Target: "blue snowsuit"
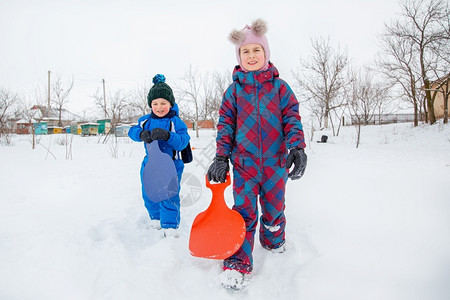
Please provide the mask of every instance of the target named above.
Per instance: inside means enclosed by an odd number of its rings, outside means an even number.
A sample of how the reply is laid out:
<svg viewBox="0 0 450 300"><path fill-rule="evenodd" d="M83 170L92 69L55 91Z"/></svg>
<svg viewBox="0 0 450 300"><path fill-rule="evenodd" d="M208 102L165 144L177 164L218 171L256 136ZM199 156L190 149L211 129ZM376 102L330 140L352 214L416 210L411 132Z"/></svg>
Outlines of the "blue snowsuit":
<svg viewBox="0 0 450 300"><path fill-rule="evenodd" d="M304 136L299 111L299 104L293 92L287 83L279 78L278 70L270 62L269 69L262 71L244 72L238 65L233 72L233 82L225 92L219 114L216 155L229 157L233 166L233 183L234 209L242 215L246 224L246 236L243 244L237 252L224 261L224 268L237 270L244 273L250 273L253 269L253 260L252 253L254 245L254 237L258 220L258 199L261 207L260 244L267 249L274 249L282 246L285 241L285 187L288 177L288 173L285 167L288 150L293 147L305 148Z"/></svg>
<svg viewBox="0 0 450 300"><path fill-rule="evenodd" d="M187 145L190 139L186 125L178 116L178 107L176 103L170 110L168 114L161 118L152 113L139 118L138 124L130 128L128 134L131 139L138 142L142 141L139 136L142 131L146 130L150 131L155 128L161 128L170 131L170 138L166 141L159 140L158 143L162 152L166 153L172 157L177 171L179 184L184 168L184 162L178 157L177 152L183 150ZM162 228L178 228L180 221L180 203L179 190L177 195L171 198L158 203L152 202L146 195L142 181L142 176L144 168L148 161L148 155L146 147L146 155L142 162L140 171L142 190L142 196L144 200L144 204L152 220L160 220Z"/></svg>

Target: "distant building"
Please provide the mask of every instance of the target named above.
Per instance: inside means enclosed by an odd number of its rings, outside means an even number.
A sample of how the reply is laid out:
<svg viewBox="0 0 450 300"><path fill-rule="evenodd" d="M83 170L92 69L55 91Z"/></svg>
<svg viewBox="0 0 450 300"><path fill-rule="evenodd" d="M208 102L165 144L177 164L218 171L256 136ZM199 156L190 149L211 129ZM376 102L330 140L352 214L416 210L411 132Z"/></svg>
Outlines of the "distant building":
<svg viewBox="0 0 450 300"><path fill-rule="evenodd" d="M61 123L59 117L59 111L53 108L49 108L45 106L39 105L34 105L29 111L34 111L33 115L33 119L31 122L22 119L18 120L10 120L9 124L11 131L17 134L32 134L32 123L36 134L47 134L60 133L64 132L64 128L71 125L69 124L74 121L82 118L72 113L65 109L62 109L61 114Z"/></svg>
<svg viewBox="0 0 450 300"><path fill-rule="evenodd" d="M199 129L213 129L214 127L214 122L211 120L200 120L199 119L198 124ZM194 129L195 131L195 124L191 121L184 121L189 129Z"/></svg>
<svg viewBox="0 0 450 300"><path fill-rule="evenodd" d="M18 134L31 134L32 132L32 123L28 121L22 119L15 121L15 133Z"/></svg>
<svg viewBox="0 0 450 300"><path fill-rule="evenodd" d="M450 72L449 74L432 82L431 83L431 94L433 98L434 93L437 93L434 102L434 110L436 118L443 118L444 116L444 98L446 98L447 102L447 108L448 110L449 100L448 94L450 90L449 84L450 86ZM450 116L450 111L448 111L446 115ZM445 97L445 93L447 93L447 97Z"/></svg>
<svg viewBox="0 0 450 300"><path fill-rule="evenodd" d="M77 120L81 120L81 117L75 114L74 114L63 108L61 111L61 124L59 124L59 117L60 111L54 108L49 108L46 106L38 105L34 105L30 110L36 110L37 112L35 119L40 120L46 121L48 123L48 127L64 127L70 125L71 122Z"/></svg>

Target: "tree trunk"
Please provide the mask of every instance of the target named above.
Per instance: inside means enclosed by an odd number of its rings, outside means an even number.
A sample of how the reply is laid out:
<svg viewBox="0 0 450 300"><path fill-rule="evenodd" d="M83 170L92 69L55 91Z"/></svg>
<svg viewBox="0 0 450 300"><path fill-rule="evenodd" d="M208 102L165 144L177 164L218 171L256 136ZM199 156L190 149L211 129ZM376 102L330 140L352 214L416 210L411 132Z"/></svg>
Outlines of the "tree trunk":
<svg viewBox="0 0 450 300"><path fill-rule="evenodd" d="M329 115L328 117L329 112L328 109L327 109L324 116L324 128L327 129L328 129L329 125Z"/></svg>
<svg viewBox="0 0 450 300"><path fill-rule="evenodd" d="M444 93L443 92L444 107L444 121L443 119L444 124L447 124L448 122L448 109L449 93L450 73L447 77L447 82L445 86L445 90L443 87Z"/></svg>
<svg viewBox="0 0 450 300"><path fill-rule="evenodd" d="M448 92L443 94L444 106L444 117L443 121L445 125L446 124L448 123L448 106L449 96Z"/></svg>
<svg viewBox="0 0 450 300"><path fill-rule="evenodd" d="M424 63L424 51L423 47L421 47L420 52L420 62L422 77L423 82L425 91L425 95L427 104L429 120L430 124L435 124L436 120L434 109L434 102L431 95L430 88L430 82L427 76Z"/></svg>
<svg viewBox="0 0 450 300"><path fill-rule="evenodd" d="M359 147L361 131L361 121L359 120L357 127L357 137L356 148L358 148Z"/></svg>
<svg viewBox="0 0 450 300"><path fill-rule="evenodd" d="M414 101L414 127L417 127L418 125L418 106L416 101Z"/></svg>
<svg viewBox="0 0 450 300"><path fill-rule="evenodd" d="M428 115L426 102L426 98L424 98L422 103L423 105L422 104L424 111L424 118L425 118L424 122L427 123L428 123Z"/></svg>

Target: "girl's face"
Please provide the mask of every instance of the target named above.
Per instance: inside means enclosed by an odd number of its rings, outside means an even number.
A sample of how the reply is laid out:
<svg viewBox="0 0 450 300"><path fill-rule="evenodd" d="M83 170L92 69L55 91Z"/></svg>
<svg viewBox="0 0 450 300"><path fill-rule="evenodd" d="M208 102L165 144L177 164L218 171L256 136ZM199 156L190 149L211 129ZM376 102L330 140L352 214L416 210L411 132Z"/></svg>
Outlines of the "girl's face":
<svg viewBox="0 0 450 300"><path fill-rule="evenodd" d="M171 105L169 101L165 99L161 98L157 98L151 101L151 109L153 113L159 117L162 117L166 115L169 111L171 107Z"/></svg>
<svg viewBox="0 0 450 300"><path fill-rule="evenodd" d="M240 57L243 68L249 71L255 71L259 70L264 66L265 62L265 55L263 47L259 44L246 44L240 48Z"/></svg>

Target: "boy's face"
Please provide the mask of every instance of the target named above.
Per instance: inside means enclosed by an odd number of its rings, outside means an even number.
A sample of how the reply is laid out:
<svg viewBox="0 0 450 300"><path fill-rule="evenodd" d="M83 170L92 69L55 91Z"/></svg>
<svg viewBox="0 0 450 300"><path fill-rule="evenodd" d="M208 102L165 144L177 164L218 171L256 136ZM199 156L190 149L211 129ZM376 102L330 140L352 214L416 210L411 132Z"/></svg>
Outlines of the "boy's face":
<svg viewBox="0 0 450 300"><path fill-rule="evenodd" d="M240 49L240 55L241 63L244 68L245 69L249 71L255 71L259 70L264 66L265 62L265 55L263 47L259 44L245 44L247 45L243 45Z"/></svg>
<svg viewBox="0 0 450 300"><path fill-rule="evenodd" d="M151 101L151 109L153 113L159 117L162 117L166 115L169 111L171 107L171 105L169 101L165 99L161 98L157 98Z"/></svg>

